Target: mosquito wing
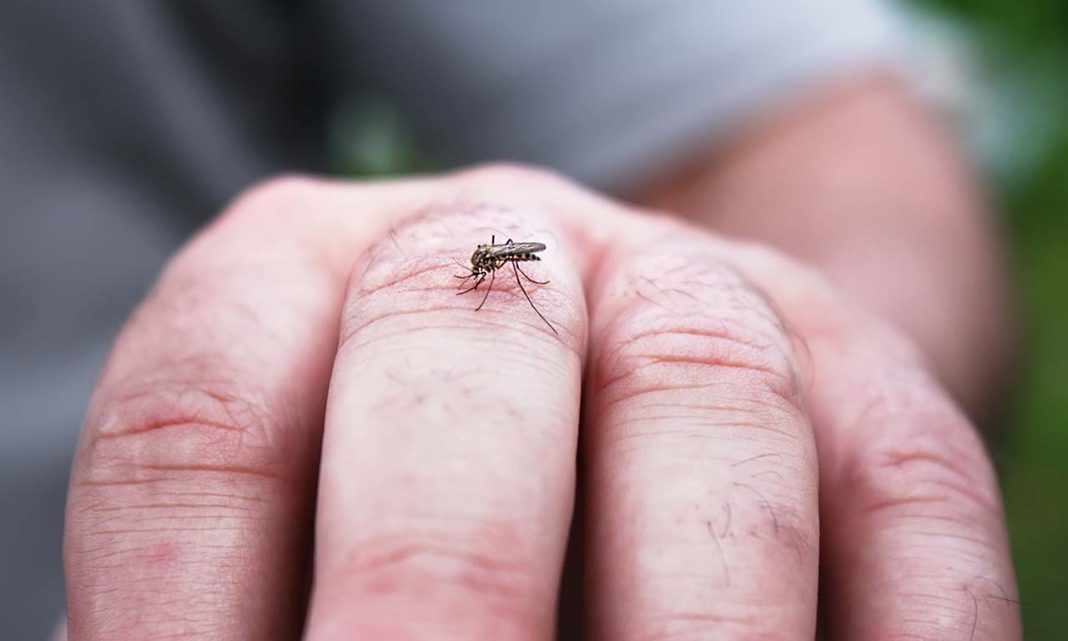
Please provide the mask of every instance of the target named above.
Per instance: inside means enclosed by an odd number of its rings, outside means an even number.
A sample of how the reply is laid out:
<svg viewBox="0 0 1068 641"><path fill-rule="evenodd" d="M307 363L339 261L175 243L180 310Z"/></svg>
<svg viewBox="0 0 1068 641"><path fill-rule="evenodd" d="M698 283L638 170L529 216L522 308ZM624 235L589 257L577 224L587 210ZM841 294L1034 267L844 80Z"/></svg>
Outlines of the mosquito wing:
<svg viewBox="0 0 1068 641"><path fill-rule="evenodd" d="M485 248L486 255L492 257L505 257L523 254L537 253L546 250L546 245L542 243L532 242L521 242L516 243L496 245L492 245Z"/></svg>

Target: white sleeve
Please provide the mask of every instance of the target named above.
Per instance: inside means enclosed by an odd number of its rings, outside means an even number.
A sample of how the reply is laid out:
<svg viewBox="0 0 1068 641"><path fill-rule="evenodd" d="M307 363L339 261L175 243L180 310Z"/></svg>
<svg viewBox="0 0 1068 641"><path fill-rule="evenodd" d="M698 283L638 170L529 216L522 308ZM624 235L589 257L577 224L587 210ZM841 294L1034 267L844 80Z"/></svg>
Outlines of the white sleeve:
<svg viewBox="0 0 1068 641"><path fill-rule="evenodd" d="M332 58L352 63L342 73L381 85L417 123L459 152L463 161L505 159L549 165L601 189L620 190L725 137L759 113L814 86L874 66L899 67L902 49L893 12L880 0L448 0L392 0L388 2L333 3L328 17L334 31Z"/></svg>

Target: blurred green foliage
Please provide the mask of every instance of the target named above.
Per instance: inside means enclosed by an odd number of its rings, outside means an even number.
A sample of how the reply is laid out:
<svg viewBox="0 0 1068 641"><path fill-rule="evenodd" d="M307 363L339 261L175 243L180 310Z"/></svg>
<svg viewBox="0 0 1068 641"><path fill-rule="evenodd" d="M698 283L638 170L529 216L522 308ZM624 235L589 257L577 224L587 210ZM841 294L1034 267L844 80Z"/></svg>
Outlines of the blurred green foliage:
<svg viewBox="0 0 1068 641"><path fill-rule="evenodd" d="M914 0L915 4L950 13L966 21L976 30L1004 40L1012 46L1027 49L1045 46L1063 39L1068 29L1068 5L1062 0L1019 0L1015 2L1007 2L1003 0Z"/></svg>
<svg viewBox="0 0 1068 641"><path fill-rule="evenodd" d="M1021 117L1043 107L1055 117L1042 128L1029 134L1041 138L1041 153L1017 173L995 182L1013 260L1023 319L1024 352L1017 397L1005 424L1006 440L996 451L1008 513L1020 588L1026 634L1029 641L1054 641L1068 638L1068 625L1063 618L1064 597L1068 590L1068 349L1068 111L1068 3L1063 0L914 0L917 4L937 9L963 23L982 53L987 81L995 83L1007 77L1027 78L1015 97Z"/></svg>

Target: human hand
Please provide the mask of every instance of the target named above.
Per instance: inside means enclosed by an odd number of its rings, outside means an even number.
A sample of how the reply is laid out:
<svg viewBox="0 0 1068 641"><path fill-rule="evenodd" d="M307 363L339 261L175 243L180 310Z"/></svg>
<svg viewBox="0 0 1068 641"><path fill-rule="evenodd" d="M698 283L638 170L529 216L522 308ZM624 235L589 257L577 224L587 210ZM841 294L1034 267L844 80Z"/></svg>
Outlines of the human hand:
<svg viewBox="0 0 1068 641"><path fill-rule="evenodd" d="M1012 640L1020 636L1013 575L995 478L979 438L905 339L844 302L813 273L764 248L734 242L611 203L537 172L498 167L436 179L360 185L288 179L262 186L240 200L177 256L119 337L91 403L71 482L65 551L71 640L166 638L231 639L367 639L551 639L580 461L585 624L590 639L812 639L816 629L818 580L827 639L915 638ZM492 235L549 245L529 274L550 284L526 289L558 334L537 317L506 270L478 313L473 295L454 296L456 263Z"/></svg>

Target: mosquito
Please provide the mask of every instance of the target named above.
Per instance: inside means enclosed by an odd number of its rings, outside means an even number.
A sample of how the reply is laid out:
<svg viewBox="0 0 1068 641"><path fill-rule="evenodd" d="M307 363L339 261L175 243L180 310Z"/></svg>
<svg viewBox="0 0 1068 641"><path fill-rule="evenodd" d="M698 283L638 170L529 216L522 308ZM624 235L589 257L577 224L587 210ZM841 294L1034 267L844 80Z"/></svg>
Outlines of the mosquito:
<svg viewBox="0 0 1068 641"><path fill-rule="evenodd" d="M533 284L546 285L550 281L538 281L530 277L519 266L519 262L538 261L542 260L536 254L547 249L545 244L534 242L515 243L511 238L501 244L496 244L494 234L489 244L479 244L471 257L471 267L459 265L470 273L454 276L465 281L473 278L473 285L457 293L461 295L477 289L489 275L490 282L481 302L475 310L480 310L484 305L492 288L496 272L507 264L511 265L518 284L528 302L541 319L557 334L557 330L536 307L523 285L520 274Z"/></svg>

